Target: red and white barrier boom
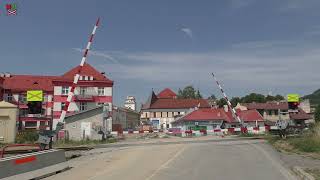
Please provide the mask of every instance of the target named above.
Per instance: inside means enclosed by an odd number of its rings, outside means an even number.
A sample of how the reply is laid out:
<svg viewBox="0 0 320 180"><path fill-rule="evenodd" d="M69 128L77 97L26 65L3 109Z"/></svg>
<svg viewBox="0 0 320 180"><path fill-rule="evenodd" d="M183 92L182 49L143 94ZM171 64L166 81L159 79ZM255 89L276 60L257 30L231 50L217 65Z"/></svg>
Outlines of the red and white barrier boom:
<svg viewBox="0 0 320 180"><path fill-rule="evenodd" d="M100 20L100 18L98 18L94 27L91 35L87 44L86 50L85 50L81 61L80 66L76 75L75 75L73 83L71 88L68 94L67 100L64 108L62 111L59 121L59 122L63 122L67 112L73 96L74 95L74 91L79 79L82 68L83 67L91 45L93 41L94 36L98 27Z"/></svg>
<svg viewBox="0 0 320 180"><path fill-rule="evenodd" d="M242 124L242 122L238 114L234 108L232 106L230 101L229 100L229 99L224 91L222 87L218 81L213 73L212 74L212 75L218 86L225 99L227 102L228 107L231 109L233 114L236 118L239 123Z"/></svg>

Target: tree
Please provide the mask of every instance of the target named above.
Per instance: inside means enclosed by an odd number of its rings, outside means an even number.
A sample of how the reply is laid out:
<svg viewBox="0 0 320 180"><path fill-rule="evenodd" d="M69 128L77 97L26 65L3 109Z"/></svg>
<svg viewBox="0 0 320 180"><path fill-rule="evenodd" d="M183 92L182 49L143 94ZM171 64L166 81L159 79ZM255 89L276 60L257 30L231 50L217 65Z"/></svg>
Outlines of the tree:
<svg viewBox="0 0 320 180"><path fill-rule="evenodd" d="M183 90L179 89L178 92L178 98L185 99L198 99L202 98L202 96L199 90L197 91L192 87L194 86L186 86Z"/></svg>
<svg viewBox="0 0 320 180"><path fill-rule="evenodd" d="M216 100L217 99L215 95L213 93L212 95L207 98L211 100Z"/></svg>
<svg viewBox="0 0 320 180"><path fill-rule="evenodd" d="M236 105L239 103L241 103L241 98L239 97L234 97L230 100L232 107L238 106Z"/></svg>
<svg viewBox="0 0 320 180"><path fill-rule="evenodd" d="M320 123L320 104L316 107L315 113L314 117L315 115L315 122Z"/></svg>
<svg viewBox="0 0 320 180"><path fill-rule="evenodd" d="M247 95L241 99L241 102L246 103L258 102L259 103L265 103L266 101L265 96L261 94L254 93L250 93L252 94Z"/></svg>
<svg viewBox="0 0 320 180"><path fill-rule="evenodd" d="M195 98L198 99L202 99L202 96L199 90L200 89L198 89L195 95Z"/></svg>
<svg viewBox="0 0 320 180"><path fill-rule="evenodd" d="M177 97L179 98L183 98L183 93L181 89L179 88Z"/></svg>
<svg viewBox="0 0 320 180"><path fill-rule="evenodd" d="M222 99L217 100L217 105L221 108L225 105L227 105L227 100L226 102L225 98L220 98Z"/></svg>
<svg viewBox="0 0 320 180"><path fill-rule="evenodd" d="M284 100L285 98L282 96L278 94L278 95L275 96L276 101Z"/></svg>

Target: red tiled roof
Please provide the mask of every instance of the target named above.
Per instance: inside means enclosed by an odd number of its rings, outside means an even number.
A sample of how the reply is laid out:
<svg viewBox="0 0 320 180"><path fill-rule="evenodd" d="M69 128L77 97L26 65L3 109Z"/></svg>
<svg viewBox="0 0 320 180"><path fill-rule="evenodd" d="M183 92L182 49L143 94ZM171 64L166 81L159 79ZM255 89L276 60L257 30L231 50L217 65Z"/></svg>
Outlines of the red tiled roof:
<svg viewBox="0 0 320 180"><path fill-rule="evenodd" d="M9 89L13 91L25 91L35 89L40 89L45 91L52 92L53 90L53 81L73 81L74 76L77 72L79 68L79 66L77 66L66 73L62 76L52 76L30 75L11 75L11 77L6 77L2 78L4 79L3 85L4 89ZM81 75L92 76L95 78L94 80L107 82L114 83L96 70L90 65L86 63L85 63L84 67L83 67ZM1 77L0 79L0 87L1 85Z"/></svg>
<svg viewBox="0 0 320 180"><path fill-rule="evenodd" d="M231 111L225 112L224 109L201 108L199 109L194 111L187 115L180 120L185 121L199 121L218 120L223 120L230 123L231 122L236 122L232 115L232 113ZM258 111L254 110L250 110L242 111L238 110L238 113L242 121L247 122L264 121L262 116L260 115Z"/></svg>
<svg viewBox="0 0 320 180"><path fill-rule="evenodd" d="M200 102L200 107L210 107L210 106L207 101L208 100L202 99L157 99L150 105L149 109L187 109L197 107L199 104Z"/></svg>
<svg viewBox="0 0 320 180"><path fill-rule="evenodd" d="M34 90L40 89L45 91L52 92L53 90L52 80L59 78L60 77L54 76L46 76L26 75L13 75L10 77L5 77L4 84L3 82L4 89L9 89L15 91L23 91L35 89Z"/></svg>
<svg viewBox="0 0 320 180"><path fill-rule="evenodd" d="M242 111L239 109L236 110L241 120L245 122L251 122L260 121L264 121L264 120L260 113L256 110L246 110ZM230 111L226 112L226 113L229 118L233 119L232 113L233 112Z"/></svg>
<svg viewBox="0 0 320 180"><path fill-rule="evenodd" d="M288 103L284 102L269 102L265 103L243 103L242 105L247 107L249 109L257 109L274 110L280 109L283 110L288 110Z"/></svg>
<svg viewBox="0 0 320 180"><path fill-rule="evenodd" d="M231 122L231 119L227 116L225 111L222 109L203 108L202 108L199 109L194 111L182 118L182 120L187 121L191 121L195 120L199 121L212 120L222 120L226 121Z"/></svg>
<svg viewBox="0 0 320 180"><path fill-rule="evenodd" d="M171 90L172 89L166 88L160 92L157 96L159 98L176 98L177 97L176 93Z"/></svg>
<svg viewBox="0 0 320 180"><path fill-rule="evenodd" d="M107 81L114 82L112 81L102 74L89 64L87 63L85 63L81 70L81 71L80 75L85 76L93 76L94 78L94 80L103 81ZM80 65L70 70L61 76L68 79L72 79L73 81L74 76L78 73L80 66Z"/></svg>
<svg viewBox="0 0 320 180"><path fill-rule="evenodd" d="M290 117L290 119L297 120L305 120L312 119L311 115L307 114L306 112L301 109L300 108L298 113L289 113Z"/></svg>

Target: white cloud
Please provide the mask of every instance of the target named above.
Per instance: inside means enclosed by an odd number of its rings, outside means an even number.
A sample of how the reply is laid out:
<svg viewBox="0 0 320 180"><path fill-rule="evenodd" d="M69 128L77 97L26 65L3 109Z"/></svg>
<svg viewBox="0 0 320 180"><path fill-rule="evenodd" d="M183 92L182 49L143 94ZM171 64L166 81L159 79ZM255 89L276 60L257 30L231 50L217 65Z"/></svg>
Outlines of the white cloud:
<svg viewBox="0 0 320 180"><path fill-rule="evenodd" d="M186 35L192 39L193 37L193 33L191 29L189 28L186 27L179 29L186 34Z"/></svg>
<svg viewBox="0 0 320 180"><path fill-rule="evenodd" d="M94 56L103 57L105 59L114 63L118 63L118 61L111 55L107 52L103 52L97 51L89 50L89 54ZM79 48L71 48L74 50L80 52L84 52L84 50Z"/></svg>
<svg viewBox="0 0 320 180"><path fill-rule="evenodd" d="M295 88L299 87L313 90L319 87L320 81L319 77L320 57L320 47L300 42L284 41L257 41L235 44L230 48L223 51L197 52L192 53L180 52L169 53L167 52L109 52L106 54L112 54L113 58L121 60L116 63L111 62L105 63L100 61L100 69L112 75L113 80L124 82L133 82L137 81L155 84L156 86L166 86L170 87L180 85L194 84L201 89L213 89L215 86L212 81L211 72L214 72L219 79L226 85L227 89L249 89L267 92L281 88ZM99 58L105 51L102 52L96 51L95 55Z"/></svg>

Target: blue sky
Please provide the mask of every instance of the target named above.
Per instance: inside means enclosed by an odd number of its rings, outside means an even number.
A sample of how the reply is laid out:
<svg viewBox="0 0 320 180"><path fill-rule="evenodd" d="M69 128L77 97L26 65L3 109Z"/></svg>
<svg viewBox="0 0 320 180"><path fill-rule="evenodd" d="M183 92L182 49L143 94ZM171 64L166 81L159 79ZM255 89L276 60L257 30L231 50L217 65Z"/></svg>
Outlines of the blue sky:
<svg viewBox="0 0 320 180"><path fill-rule="evenodd" d="M221 96L209 73L214 72L230 97L243 95L252 92L280 94L294 93L307 94L312 92L320 87L319 69L320 65L320 1L316 0L270 0L266 1L252 0L204 0L200 1L184 0L163 0L159 1L141 0L120 0L116 1L106 0L70 0L66 1L58 0L51 1L47 0L1 0L0 5L0 63L0 72L10 72L14 74L33 74L58 75L79 64L82 56L81 51L86 45L87 41L97 17L101 16L101 25L97 32L95 40L87 61L101 71L105 71L108 77L115 81L114 98L116 104L121 105L127 95L136 96L139 104L147 99L150 94L152 87L157 92L167 87L176 90L190 84L199 89L205 97L214 94ZM5 14L5 3L15 2L18 6L18 16L8 18Z"/></svg>

